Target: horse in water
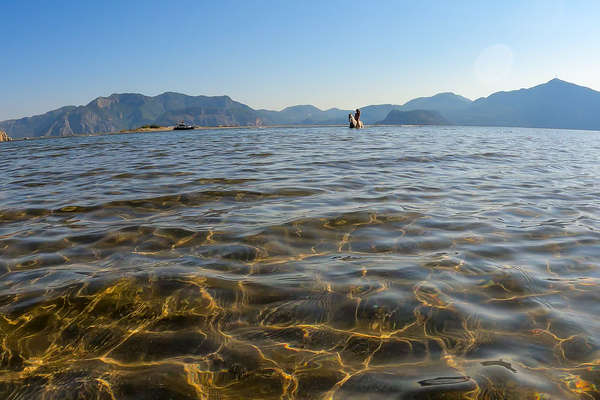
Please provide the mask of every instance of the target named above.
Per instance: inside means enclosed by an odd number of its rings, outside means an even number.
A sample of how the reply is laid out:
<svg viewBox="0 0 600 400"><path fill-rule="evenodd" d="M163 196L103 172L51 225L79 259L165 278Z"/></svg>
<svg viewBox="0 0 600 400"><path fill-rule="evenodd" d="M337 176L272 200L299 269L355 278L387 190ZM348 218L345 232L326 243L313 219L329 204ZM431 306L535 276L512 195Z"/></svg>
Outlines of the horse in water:
<svg viewBox="0 0 600 400"><path fill-rule="evenodd" d="M354 128L359 129L364 127L363 122L360 120L357 121L352 114L349 114L349 128Z"/></svg>

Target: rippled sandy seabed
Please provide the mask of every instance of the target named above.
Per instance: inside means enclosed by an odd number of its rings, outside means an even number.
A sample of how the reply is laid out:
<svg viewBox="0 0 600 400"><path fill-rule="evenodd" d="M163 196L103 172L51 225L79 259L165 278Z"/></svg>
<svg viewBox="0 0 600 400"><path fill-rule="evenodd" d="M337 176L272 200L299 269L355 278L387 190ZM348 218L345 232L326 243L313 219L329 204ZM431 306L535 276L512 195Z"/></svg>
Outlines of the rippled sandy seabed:
<svg viewBox="0 0 600 400"><path fill-rule="evenodd" d="M600 399L600 166L600 133L504 128L472 128L378 127L356 132L341 127L177 132L69 138L5 143L0 148L0 399Z"/></svg>

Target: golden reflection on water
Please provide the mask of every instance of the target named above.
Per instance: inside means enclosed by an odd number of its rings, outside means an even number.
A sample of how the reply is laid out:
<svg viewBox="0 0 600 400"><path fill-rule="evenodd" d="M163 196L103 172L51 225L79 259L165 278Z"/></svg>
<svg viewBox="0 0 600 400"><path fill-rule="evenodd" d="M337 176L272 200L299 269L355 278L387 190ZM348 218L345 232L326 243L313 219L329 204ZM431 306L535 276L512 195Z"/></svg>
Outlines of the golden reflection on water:
<svg viewBox="0 0 600 400"><path fill-rule="evenodd" d="M368 214L298 222L276 229L277 237L254 236L248 242L265 246L226 244L217 232L196 233L156 229L112 234L99 247L127 244L134 253L164 257L167 252L204 253L213 246L230 259L206 264L204 257L189 265L174 267L167 262L116 279L102 269L89 274L83 283L69 280L63 267L50 267L34 278L4 276L4 285L15 288L15 294L2 296L2 371L0 391L10 398L73 398L75 392L81 398L192 398L206 399L381 398L400 393L422 399L567 398L596 398L599 360L588 357L595 350L584 335L555 328L547 312L533 305L566 289L575 292L595 290L596 281L581 279L560 290L551 286L539 290L529 287L531 279L517 266L503 265L487 275L468 268L464 260L446 255L428 258L419 265L405 266L396 263L394 246L377 253L351 251L355 243L377 252L377 244L361 244L360 230L401 222L406 236L417 216ZM465 313L467 298L493 315L494 307L532 310L519 321L504 326L475 313ZM494 358L516 343L533 349L538 360ZM293 241L304 241L308 252L282 256ZM453 243L485 243L466 235ZM323 230L306 240L303 231ZM467 279L472 285L456 285L456 280ZM325 243L320 237L337 237L333 243ZM439 279L449 273L458 277L453 280ZM12 271L28 271L21 264ZM322 263L331 265L325 270L318 269ZM294 279L298 270L306 276ZM28 292L18 289L27 287L36 288Z"/></svg>
<svg viewBox="0 0 600 400"><path fill-rule="evenodd" d="M383 399L600 399L600 349L599 345L597 251L600 240L584 219L564 224L559 211L549 214L532 206L500 207L486 199L468 200L480 192L468 192L465 198L446 200L433 183L410 179L403 189L379 189L374 194L361 182L350 200L339 200L334 189L354 184L352 180L315 187L269 185L269 191L243 186L254 184L254 179L233 176L226 178L196 178L187 184L185 193L128 200L120 198L87 204L63 203L56 207L7 207L0 210L0 397L10 399ZM441 201L455 202L457 209L446 214L440 213ZM116 174L110 179L138 179L141 172ZM435 157L408 159L422 168ZM261 163L278 152L261 151ZM396 204L427 204L422 207L392 207ZM175 171L165 178L191 175ZM296 201L300 211L289 210Z"/></svg>

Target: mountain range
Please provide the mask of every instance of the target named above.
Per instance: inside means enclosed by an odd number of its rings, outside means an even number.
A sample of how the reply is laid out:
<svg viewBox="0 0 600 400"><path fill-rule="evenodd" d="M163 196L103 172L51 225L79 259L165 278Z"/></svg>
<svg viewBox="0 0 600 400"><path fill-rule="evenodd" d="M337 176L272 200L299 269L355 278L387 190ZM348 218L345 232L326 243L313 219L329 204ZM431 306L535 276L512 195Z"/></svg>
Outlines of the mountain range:
<svg viewBox="0 0 600 400"><path fill-rule="evenodd" d="M167 92L153 97L130 93L98 97L85 106L67 106L40 115L0 122L0 129L5 130L12 138L54 136L106 132L115 132L136 128L143 125L173 125L182 120L189 124L204 126L253 126L319 124L347 124L350 110L336 109L321 110L311 105L297 105L278 111L260 109L256 110L227 96L192 96L171 92ZM473 101L453 93L442 93L429 97L416 98L402 105L386 104L361 107L361 118L365 124L440 124L533 127L600 130L600 92L557 79L545 83L531 88L496 93Z"/></svg>

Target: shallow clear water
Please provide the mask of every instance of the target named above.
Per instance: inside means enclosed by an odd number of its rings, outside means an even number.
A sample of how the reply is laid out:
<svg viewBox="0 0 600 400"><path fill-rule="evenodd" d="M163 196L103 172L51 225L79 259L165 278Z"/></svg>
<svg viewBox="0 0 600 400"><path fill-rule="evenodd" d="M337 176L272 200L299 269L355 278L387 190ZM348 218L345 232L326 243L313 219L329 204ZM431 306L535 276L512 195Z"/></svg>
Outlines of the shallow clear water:
<svg viewBox="0 0 600 400"><path fill-rule="evenodd" d="M312 128L216 130L66 138L3 143L0 148L0 398L17 399L600 399L600 192L599 177L600 132L502 128L376 127L359 131L330 127Z"/></svg>

